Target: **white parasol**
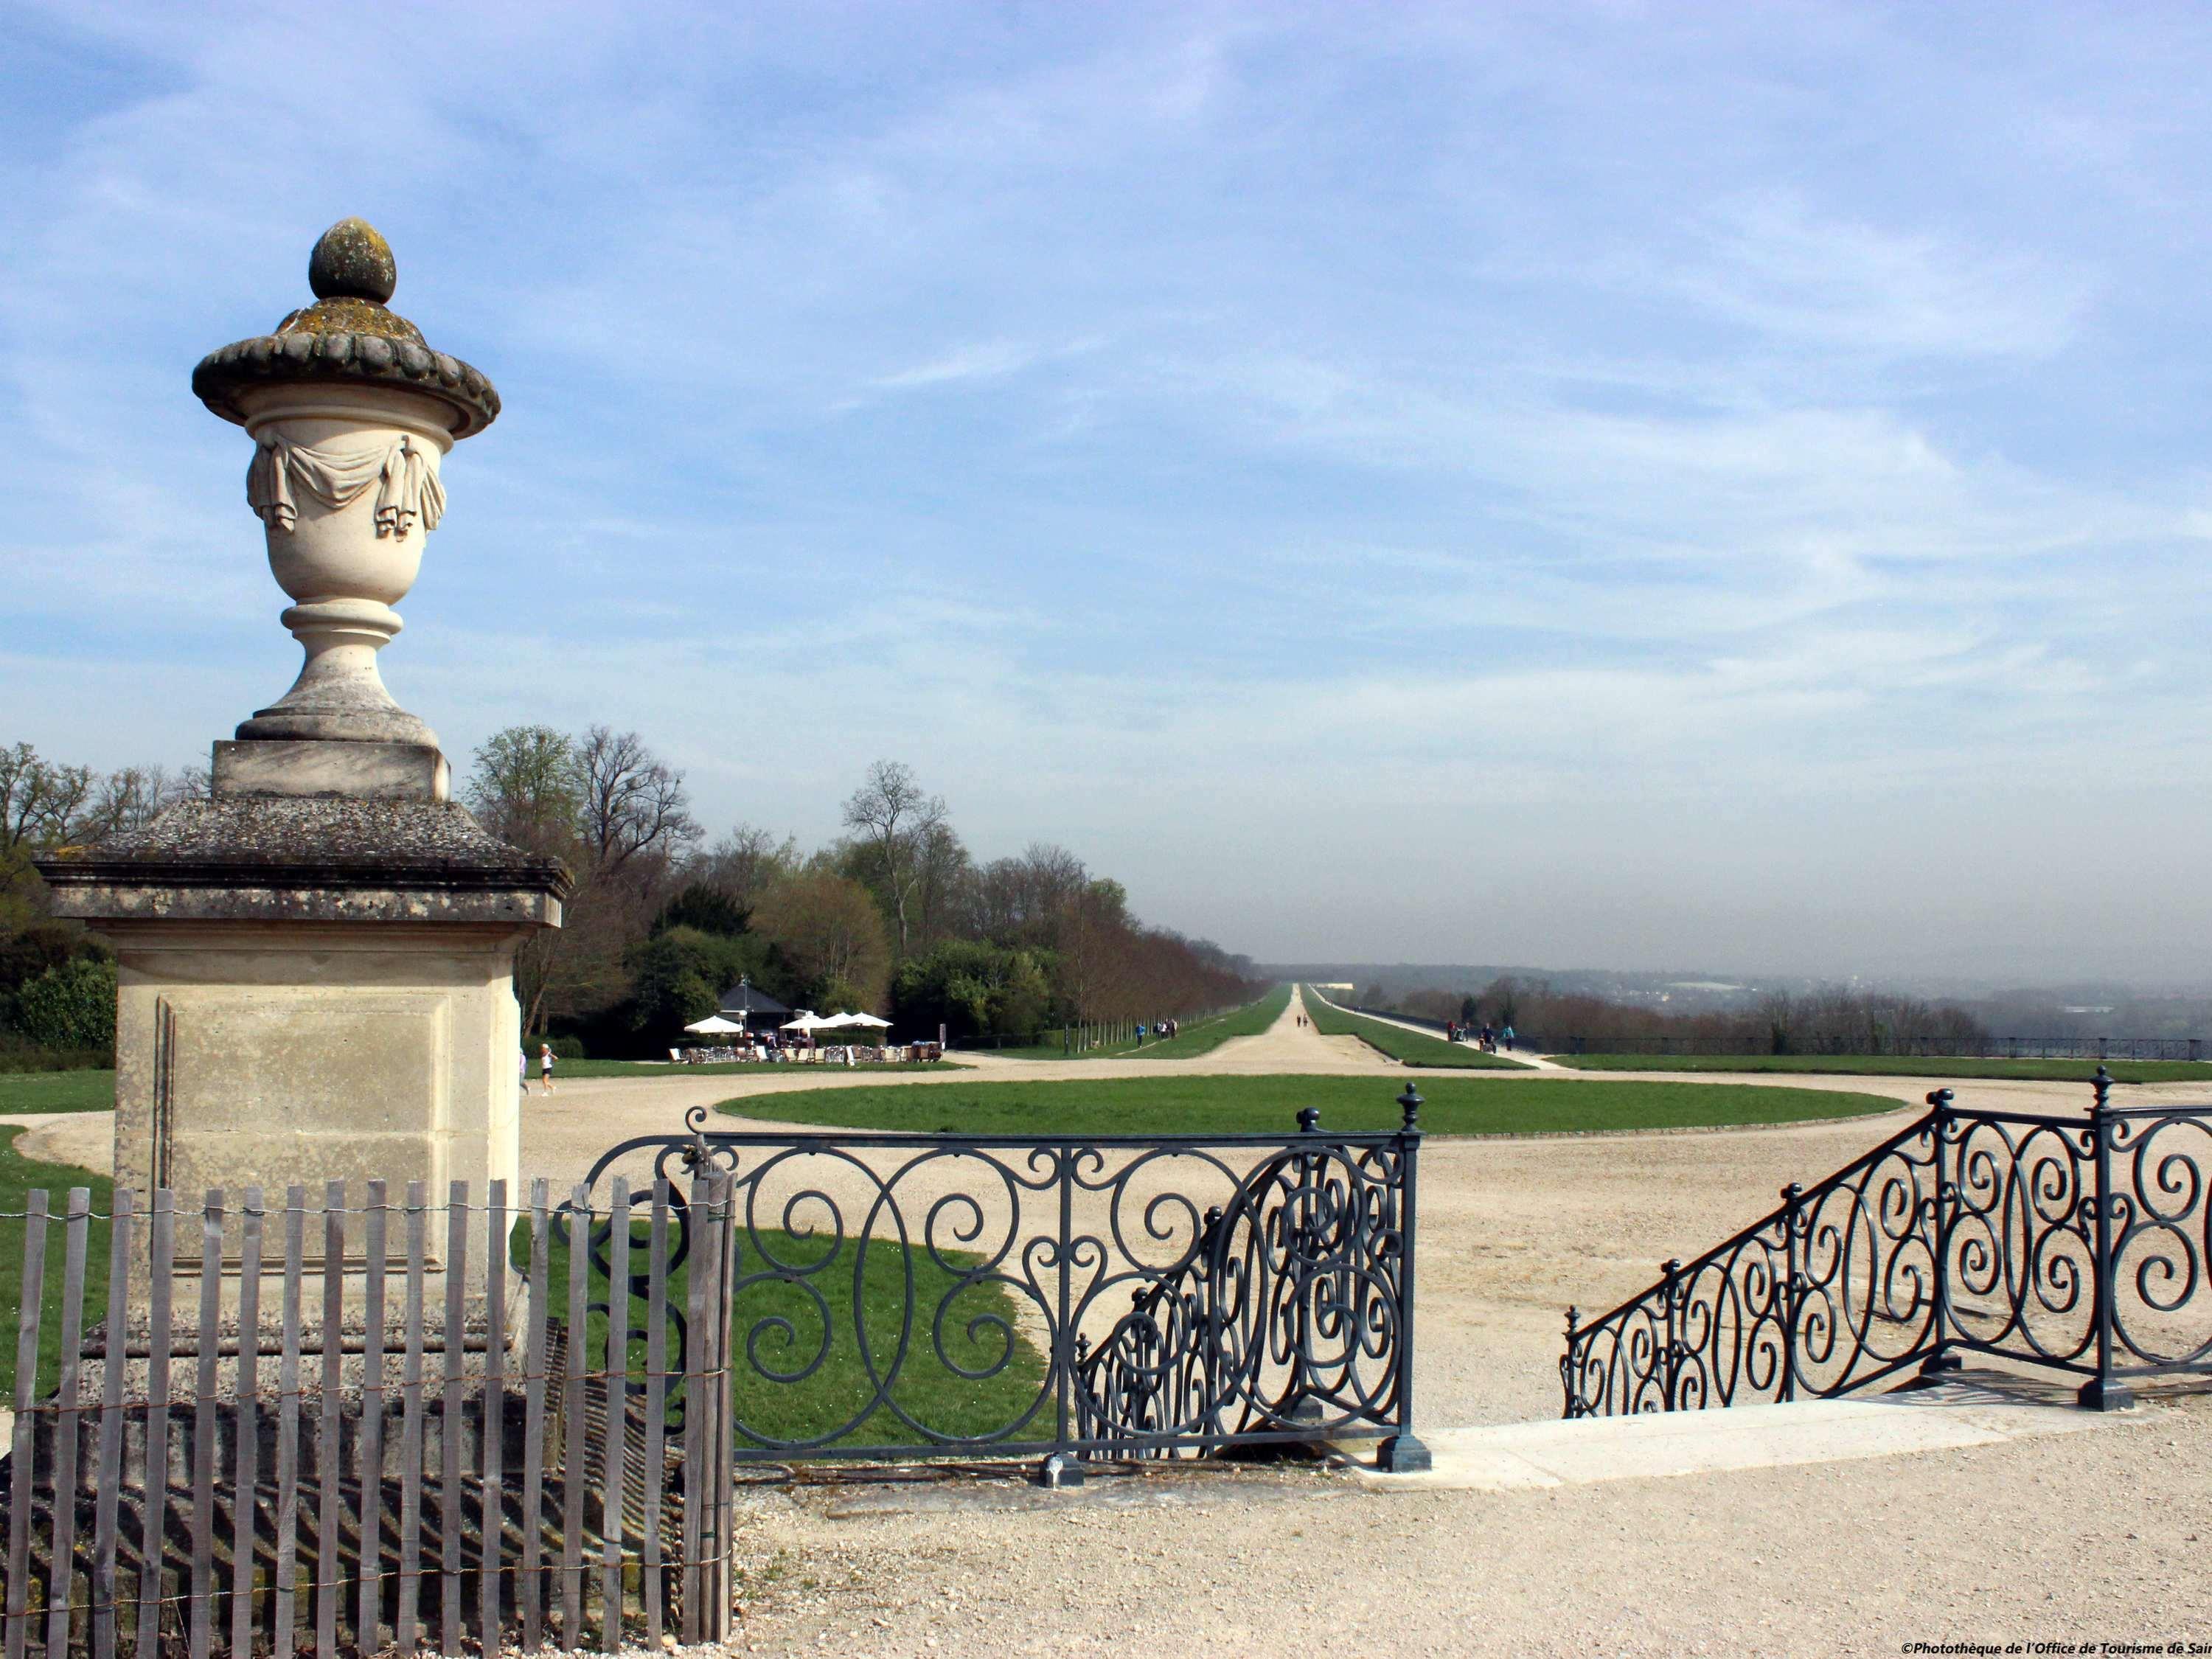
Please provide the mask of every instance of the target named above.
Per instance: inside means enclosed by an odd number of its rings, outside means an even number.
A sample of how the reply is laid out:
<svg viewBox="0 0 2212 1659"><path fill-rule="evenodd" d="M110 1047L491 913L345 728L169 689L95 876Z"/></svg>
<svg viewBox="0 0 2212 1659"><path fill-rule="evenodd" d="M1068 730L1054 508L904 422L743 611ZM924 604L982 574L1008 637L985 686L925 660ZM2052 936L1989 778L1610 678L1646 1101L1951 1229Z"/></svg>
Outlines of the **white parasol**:
<svg viewBox="0 0 2212 1659"><path fill-rule="evenodd" d="M715 1013L701 1020L686 1025L684 1029L690 1032L704 1035L737 1034L745 1028Z"/></svg>

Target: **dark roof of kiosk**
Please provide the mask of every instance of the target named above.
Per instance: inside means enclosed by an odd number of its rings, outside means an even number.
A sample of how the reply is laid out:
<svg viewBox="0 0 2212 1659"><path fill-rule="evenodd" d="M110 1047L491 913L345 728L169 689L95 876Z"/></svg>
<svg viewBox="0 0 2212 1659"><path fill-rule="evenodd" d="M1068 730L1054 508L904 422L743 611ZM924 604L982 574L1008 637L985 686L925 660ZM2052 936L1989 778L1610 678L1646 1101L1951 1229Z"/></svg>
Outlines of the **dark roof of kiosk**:
<svg viewBox="0 0 2212 1659"><path fill-rule="evenodd" d="M727 988L720 994L719 1012L725 1014L738 1013L788 1013L792 1012L787 1006L746 981L741 981L738 984Z"/></svg>

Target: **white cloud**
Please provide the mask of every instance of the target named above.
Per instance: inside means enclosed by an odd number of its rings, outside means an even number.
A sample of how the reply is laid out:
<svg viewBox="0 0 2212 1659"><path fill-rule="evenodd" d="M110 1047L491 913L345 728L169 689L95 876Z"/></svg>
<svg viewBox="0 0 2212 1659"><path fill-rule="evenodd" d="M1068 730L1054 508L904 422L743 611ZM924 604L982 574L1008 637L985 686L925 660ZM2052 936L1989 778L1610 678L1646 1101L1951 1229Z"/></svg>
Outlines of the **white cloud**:
<svg viewBox="0 0 2212 1659"><path fill-rule="evenodd" d="M2048 356L2068 343L2090 298L2093 285L2071 258L2060 264L2013 251L1962 244L1937 229L1888 229L1872 223L1820 216L1794 191L1775 191L1717 203L1698 227L1698 246L1671 280L1683 296L1723 318L1807 350L1914 357L1960 358Z"/></svg>

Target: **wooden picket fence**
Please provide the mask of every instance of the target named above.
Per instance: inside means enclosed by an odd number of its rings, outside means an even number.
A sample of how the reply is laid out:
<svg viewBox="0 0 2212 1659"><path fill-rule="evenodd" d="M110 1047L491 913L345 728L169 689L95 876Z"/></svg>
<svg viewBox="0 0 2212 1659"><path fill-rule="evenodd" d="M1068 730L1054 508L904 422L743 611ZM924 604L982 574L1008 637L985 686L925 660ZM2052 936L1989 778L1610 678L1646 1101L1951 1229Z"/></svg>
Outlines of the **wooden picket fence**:
<svg viewBox="0 0 2212 1659"><path fill-rule="evenodd" d="M618 1180L597 1212L583 1186L556 1207L540 1180L520 1211L495 1182L479 1206L459 1182L434 1208L415 1182L397 1206L374 1181L356 1208L337 1182L312 1210L301 1186L270 1211L258 1188L204 1195L196 1254L173 1193L116 1191L110 1216L94 1214L88 1188L71 1189L58 1216L42 1191L0 1226L20 1228L22 1262L4 1498L4 1656L236 1655L562 1648L725 1640L730 1622L731 1425L726 1298L734 1245L729 1176L702 1170L679 1193L665 1180L634 1194ZM88 1322L87 1286L105 1259L105 1319Z"/></svg>

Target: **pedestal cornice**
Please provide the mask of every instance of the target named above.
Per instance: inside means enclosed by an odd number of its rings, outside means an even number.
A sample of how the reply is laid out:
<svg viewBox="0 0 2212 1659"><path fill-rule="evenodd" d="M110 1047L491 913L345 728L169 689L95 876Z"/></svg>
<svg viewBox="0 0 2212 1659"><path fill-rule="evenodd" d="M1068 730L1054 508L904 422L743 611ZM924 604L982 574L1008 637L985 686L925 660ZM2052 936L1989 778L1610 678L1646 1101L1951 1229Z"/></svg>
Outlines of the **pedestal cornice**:
<svg viewBox="0 0 2212 1659"><path fill-rule="evenodd" d="M473 924L529 928L559 925L571 881L559 861L529 854L496 840L456 803L234 794L173 807L146 829L95 846L60 850L37 861L61 912L100 927L112 924L191 921Z"/></svg>

